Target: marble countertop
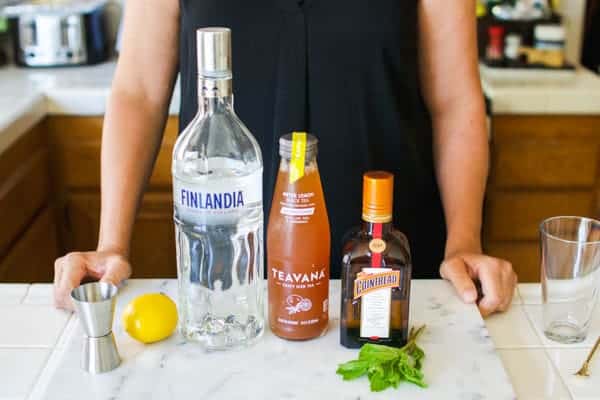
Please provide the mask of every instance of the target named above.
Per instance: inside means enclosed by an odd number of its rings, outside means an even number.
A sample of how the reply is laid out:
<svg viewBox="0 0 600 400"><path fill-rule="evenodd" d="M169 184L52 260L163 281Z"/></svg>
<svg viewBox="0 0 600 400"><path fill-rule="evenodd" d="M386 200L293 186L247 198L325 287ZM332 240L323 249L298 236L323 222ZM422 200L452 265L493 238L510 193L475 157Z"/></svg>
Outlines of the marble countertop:
<svg viewBox="0 0 600 400"><path fill-rule="evenodd" d="M0 153L12 143L22 133L31 127L46 115L103 115L116 63L112 61L93 66L44 69L27 69L11 66L0 68ZM567 82L554 82L527 84L521 82L506 80L507 84L501 84L482 75L483 90L492 103L492 112L499 114L600 114L600 77L584 70L578 70L574 78ZM180 99L179 88L176 86L169 111L172 116L178 114Z"/></svg>
<svg viewBox="0 0 600 400"><path fill-rule="evenodd" d="M53 308L51 304L52 286L45 284L0 284L0 395L0 399L159 399L178 398L213 399L390 399L394 398L445 399L514 399L598 399L600 391L600 358L592 364L592 377L582 378L573 376L590 349L592 340L600 334L600 310L597 310L588 340L578 345L562 345L546 340L540 330L541 312L540 287L536 284L519 284L512 307L507 313L490 317L483 323L474 307L459 303L446 281L414 281L410 320L414 324L428 323L428 331L420 341L428 356L425 363L425 374L430 387L425 390L407 385L377 394L368 393L368 381L343 382L334 373L337 363L353 358L357 351L344 349L338 343L338 314L332 309L330 331L322 338L305 342L289 342L276 338L268 331L257 345L249 349L231 352L206 353L193 344L183 344L178 334L163 342L147 346L135 342L124 333L118 317L113 328L124 363L116 370L107 374L95 376L85 374L78 368L82 332L76 316ZM121 292L117 306L117 316L130 298L144 292L163 291L175 299L176 282L172 280L131 280ZM339 281L332 281L331 300L339 303Z"/></svg>

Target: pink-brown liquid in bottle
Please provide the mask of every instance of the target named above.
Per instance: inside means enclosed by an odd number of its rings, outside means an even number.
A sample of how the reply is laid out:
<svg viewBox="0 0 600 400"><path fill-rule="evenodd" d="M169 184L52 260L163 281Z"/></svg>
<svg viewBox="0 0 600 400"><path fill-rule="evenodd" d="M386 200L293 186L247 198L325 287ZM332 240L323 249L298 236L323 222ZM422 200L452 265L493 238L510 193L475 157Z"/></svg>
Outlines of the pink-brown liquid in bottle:
<svg viewBox="0 0 600 400"><path fill-rule="evenodd" d="M267 233L267 260L269 291L269 319L271 330L279 337L294 340L304 340L320 336L326 331L328 323L328 311L330 236L329 223L318 169L315 161L307 164L304 176L290 185L288 163L284 160L281 165L276 184Z"/></svg>

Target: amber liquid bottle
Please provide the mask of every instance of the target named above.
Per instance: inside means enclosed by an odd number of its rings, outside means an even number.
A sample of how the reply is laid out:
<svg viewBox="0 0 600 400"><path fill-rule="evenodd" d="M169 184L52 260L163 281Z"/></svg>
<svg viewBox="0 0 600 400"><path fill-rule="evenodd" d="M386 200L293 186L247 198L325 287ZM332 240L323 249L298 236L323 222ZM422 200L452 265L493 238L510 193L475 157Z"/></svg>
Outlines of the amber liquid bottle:
<svg viewBox="0 0 600 400"><path fill-rule="evenodd" d="M293 340L304 340L318 337L326 331L328 324L328 314L330 235L329 222L316 160L317 150L317 141L314 136L303 133L294 133L283 136L280 140L280 149L281 161L272 203L267 233L267 256L269 308L269 321L272 332L282 338Z"/></svg>
<svg viewBox="0 0 600 400"><path fill-rule="evenodd" d="M410 252L407 238L392 226L393 184L393 174L381 171L366 172L363 178L363 222L361 228L347 235L343 248L341 308L341 345L350 348L358 348L367 343L375 343L398 347L403 346L407 342L408 328L411 268Z"/></svg>

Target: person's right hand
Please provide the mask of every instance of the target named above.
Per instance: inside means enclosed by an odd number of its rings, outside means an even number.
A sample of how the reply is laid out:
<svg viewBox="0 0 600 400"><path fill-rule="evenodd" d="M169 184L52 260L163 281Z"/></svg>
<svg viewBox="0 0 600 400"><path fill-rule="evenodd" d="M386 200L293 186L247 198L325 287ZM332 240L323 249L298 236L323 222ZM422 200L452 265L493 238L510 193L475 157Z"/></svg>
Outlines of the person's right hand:
<svg viewBox="0 0 600 400"><path fill-rule="evenodd" d="M54 302L56 307L71 310L73 309L72 301L69 295L73 289L79 286L84 279L98 280L108 282L117 285L127 278L131 275L131 267L127 259L120 253L109 251L99 251L95 252L73 252L55 260L54 291Z"/></svg>

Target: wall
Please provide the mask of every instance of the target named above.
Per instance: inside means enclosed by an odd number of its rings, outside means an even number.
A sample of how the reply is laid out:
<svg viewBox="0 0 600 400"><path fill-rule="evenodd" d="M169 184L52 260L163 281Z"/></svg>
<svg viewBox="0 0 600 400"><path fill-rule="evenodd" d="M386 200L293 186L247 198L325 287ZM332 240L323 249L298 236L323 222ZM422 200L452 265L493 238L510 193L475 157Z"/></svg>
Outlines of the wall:
<svg viewBox="0 0 600 400"><path fill-rule="evenodd" d="M581 53L583 28L585 20L585 12L586 0L561 0L559 7L564 16L567 28L567 58L571 61L579 64ZM109 0L107 8L108 34L113 44L116 37L120 20L125 0Z"/></svg>
<svg viewBox="0 0 600 400"><path fill-rule="evenodd" d="M567 47L566 51L568 60L577 64L579 64L581 53L585 15L586 0L562 0L560 3L560 9L565 19L567 30Z"/></svg>

